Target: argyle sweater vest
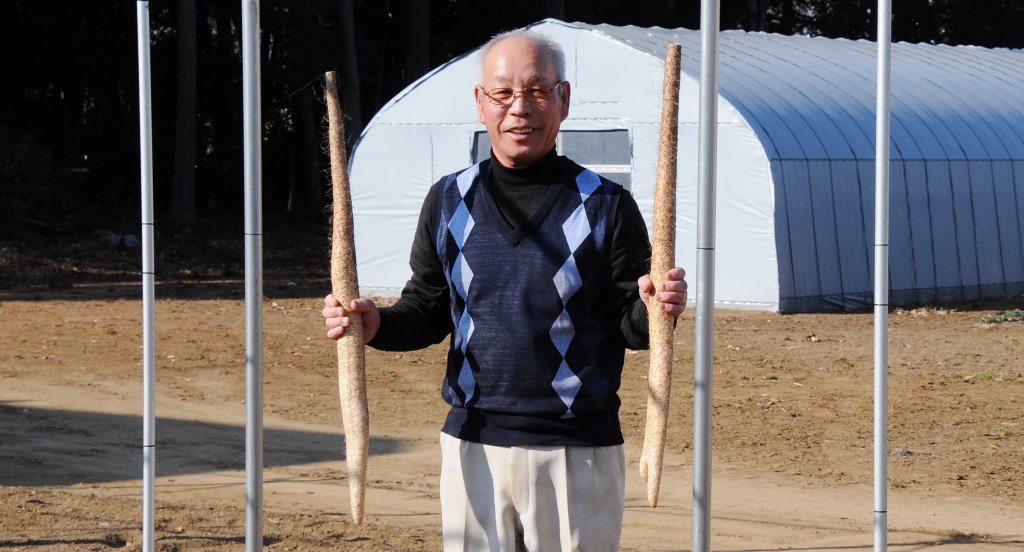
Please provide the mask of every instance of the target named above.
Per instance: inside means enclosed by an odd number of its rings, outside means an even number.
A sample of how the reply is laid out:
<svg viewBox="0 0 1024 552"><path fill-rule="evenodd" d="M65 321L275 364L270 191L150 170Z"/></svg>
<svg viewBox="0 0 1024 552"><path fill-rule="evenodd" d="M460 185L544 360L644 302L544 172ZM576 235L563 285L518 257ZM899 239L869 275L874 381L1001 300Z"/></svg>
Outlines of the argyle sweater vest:
<svg viewBox="0 0 1024 552"><path fill-rule="evenodd" d="M538 209L524 226L515 230L506 223L483 180L488 174L488 160L442 179L436 249L450 288L450 304L453 328L442 396L452 407L442 431L462 439L496 445L615 445L623 442L618 420L618 396L624 353L623 341L615 333L614 315L602 299L608 283L608 235L623 187L578 166L577 175L564 174L546 193Z"/></svg>

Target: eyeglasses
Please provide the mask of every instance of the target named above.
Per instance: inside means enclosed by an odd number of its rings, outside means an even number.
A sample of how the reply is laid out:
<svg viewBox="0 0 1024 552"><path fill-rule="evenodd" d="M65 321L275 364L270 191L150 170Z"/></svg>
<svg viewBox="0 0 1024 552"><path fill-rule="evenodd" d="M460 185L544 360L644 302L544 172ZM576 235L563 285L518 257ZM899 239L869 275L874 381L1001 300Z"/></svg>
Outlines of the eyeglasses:
<svg viewBox="0 0 1024 552"><path fill-rule="evenodd" d="M485 96L489 99L492 104L504 107L510 107L515 101L516 97L521 95L527 102L540 104L548 101L559 87L568 81L561 81L552 86L540 85L536 85L518 90L506 87L494 88L488 90L478 87Z"/></svg>

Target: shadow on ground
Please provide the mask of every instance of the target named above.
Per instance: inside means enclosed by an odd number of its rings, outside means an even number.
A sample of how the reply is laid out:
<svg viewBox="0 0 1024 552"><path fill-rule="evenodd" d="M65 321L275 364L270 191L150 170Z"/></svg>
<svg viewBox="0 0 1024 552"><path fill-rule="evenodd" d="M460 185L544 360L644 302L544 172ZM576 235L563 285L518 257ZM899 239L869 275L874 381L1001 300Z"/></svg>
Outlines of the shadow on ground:
<svg viewBox="0 0 1024 552"><path fill-rule="evenodd" d="M10 289L0 289L0 301L79 301L142 300L141 277L137 280L100 281L73 283L63 286L52 286L44 284L26 284ZM154 292L156 299L196 300L213 299L232 299L243 300L245 296L245 280L238 278L156 281ZM263 299L321 298L330 291L330 280L322 277L306 278L273 277L263 279Z"/></svg>
<svg viewBox="0 0 1024 552"><path fill-rule="evenodd" d="M115 481L142 478L142 417L134 416L52 409L34 409L30 403L0 401L0 486L44 486ZM221 424L160 417L156 423L157 476L185 475L225 470L243 470L245 466L245 426L231 424ZM340 433L309 432L266 427L264 431L264 466L269 468L318 462L344 460L344 436ZM401 442L395 439L373 438L370 444L370 455L388 455L402 450Z"/></svg>

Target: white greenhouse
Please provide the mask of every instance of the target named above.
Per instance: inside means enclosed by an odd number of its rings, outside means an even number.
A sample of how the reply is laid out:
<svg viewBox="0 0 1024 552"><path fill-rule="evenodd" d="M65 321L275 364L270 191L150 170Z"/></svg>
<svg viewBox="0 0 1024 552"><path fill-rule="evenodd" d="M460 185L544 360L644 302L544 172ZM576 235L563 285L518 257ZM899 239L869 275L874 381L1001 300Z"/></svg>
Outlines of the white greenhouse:
<svg viewBox="0 0 1024 552"><path fill-rule="evenodd" d="M874 162L876 45L872 42L724 31L720 43L716 272L716 306L791 312L812 312L867 307L873 302ZM901 305L1024 294L1024 51L898 43L892 47L890 304ZM683 53L679 116L677 264L696 272L699 31L569 23L549 19L529 27L559 42L567 53L567 78L573 86L572 103L559 140L559 152L630 188L650 226L657 157L664 53L669 42L681 43ZM359 276L363 294L397 295L409 277L408 254L423 197L436 180L488 155L487 133L477 121L472 91L480 72L476 50L444 64L406 88L380 110L365 129L352 153L351 176Z"/></svg>

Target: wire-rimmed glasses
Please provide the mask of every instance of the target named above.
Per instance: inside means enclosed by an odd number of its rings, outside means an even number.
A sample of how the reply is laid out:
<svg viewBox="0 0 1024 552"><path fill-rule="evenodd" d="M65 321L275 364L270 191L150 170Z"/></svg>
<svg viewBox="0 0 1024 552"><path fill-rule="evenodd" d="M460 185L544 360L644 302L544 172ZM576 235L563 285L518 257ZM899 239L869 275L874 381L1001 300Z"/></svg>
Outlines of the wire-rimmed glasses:
<svg viewBox="0 0 1024 552"><path fill-rule="evenodd" d="M522 96L527 102L540 104L549 101L556 90L568 81L562 80L552 86L542 85L534 85L517 90L509 87L498 87L487 90L480 86L478 86L483 94L489 99L492 104L506 108L512 105L517 97Z"/></svg>

